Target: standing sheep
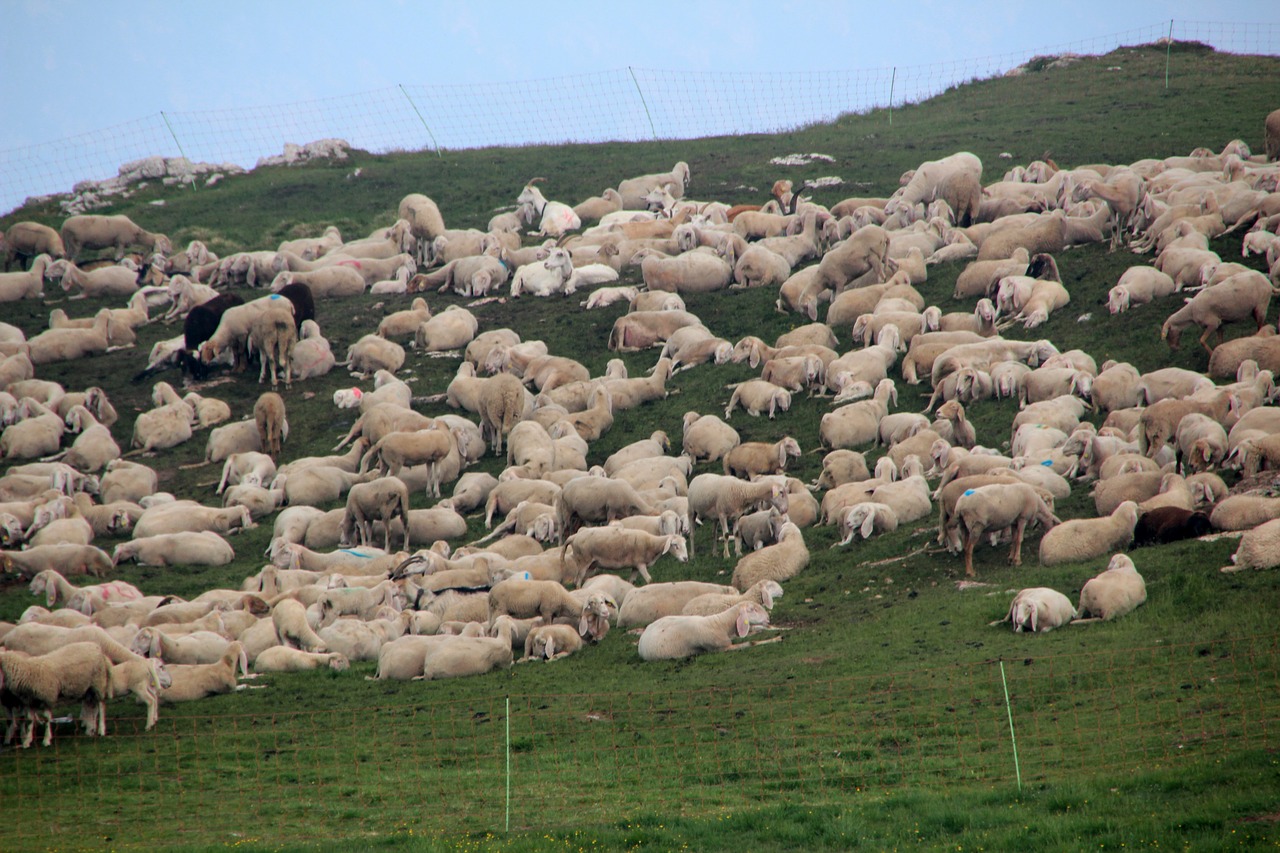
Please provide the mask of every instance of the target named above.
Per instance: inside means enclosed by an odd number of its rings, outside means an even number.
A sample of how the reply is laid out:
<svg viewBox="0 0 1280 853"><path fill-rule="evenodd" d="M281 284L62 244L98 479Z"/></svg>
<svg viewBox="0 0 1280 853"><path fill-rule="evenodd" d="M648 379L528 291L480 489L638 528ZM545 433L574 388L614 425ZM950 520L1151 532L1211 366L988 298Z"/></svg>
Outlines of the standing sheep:
<svg viewBox="0 0 1280 853"><path fill-rule="evenodd" d="M975 546L982 535L1013 529L1009 560L1012 565L1021 566L1021 548L1026 526L1033 521L1038 521L1046 527L1051 528L1060 523L1041 491L1027 484L992 484L968 490L956 501L953 517L964 532L964 544L966 576L975 577L972 560Z"/></svg>
<svg viewBox="0 0 1280 853"><path fill-rule="evenodd" d="M254 416L260 440L260 448L272 458L278 458L282 449L282 443L288 435L288 427L284 400L276 392L266 392L259 397L254 407Z"/></svg>

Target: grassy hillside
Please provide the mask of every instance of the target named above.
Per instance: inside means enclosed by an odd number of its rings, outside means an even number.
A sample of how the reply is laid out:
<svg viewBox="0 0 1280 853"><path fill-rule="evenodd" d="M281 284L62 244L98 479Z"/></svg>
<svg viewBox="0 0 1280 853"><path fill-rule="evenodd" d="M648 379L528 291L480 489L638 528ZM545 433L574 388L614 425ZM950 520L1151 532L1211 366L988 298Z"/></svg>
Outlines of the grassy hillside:
<svg viewBox="0 0 1280 853"><path fill-rule="evenodd" d="M349 845L352 840L403 848L600 846L672 848L875 849L901 845L1007 848L1030 835L1047 848L1274 844L1275 748L1275 581L1266 573L1220 575L1235 540L1183 543L1134 553L1150 600L1125 620L1030 637L991 627L1020 586L1051 586L1072 597L1107 561L1039 568L1029 534L1021 570L1005 566L1003 549L979 548L976 571L988 587L959 591L963 562L935 548L928 523L839 549L831 527L805 531L812 559L773 612L785 641L739 653L670 664L642 664L624 631L564 661L445 683L365 682L370 663L345 673L272 676L266 688L163 710L159 729L143 735L136 706L123 699L110 707L112 737L96 743L60 730L54 750L0 751L0 795L18 811L0 830L5 849L96 846ZM843 119L786 134L654 143L400 154L259 170L198 190L150 186L111 208L183 244L198 237L219 253L262 248L336 224L348 238L390 224L403 194L423 191L436 200L451 227L480 227L533 176L546 176L548 196L575 202L632 175L690 163L693 198L759 203L774 180L840 175L846 186L814 192L816 202L892 192L903 170L961 149L980 155L990 182L1006 168L1048 154L1064 166L1165 157L1242 138L1260 151L1262 119L1277 104L1259 80L1276 79L1280 59L1223 55L1179 44L1171 88L1163 89L1164 48L1131 47L1061 68L963 85L923 104ZM1192 343L1171 354L1157 334L1171 300L1111 318L1101 301L1134 256L1090 245L1057 259L1073 301L1035 335L1146 371L1169 364L1203 370L1207 356ZM584 313L573 300L522 299L473 308L484 330L508 326L601 373L608 359L605 338L622 307ZM659 428L677 437L684 412L722 410L731 384L755 375L746 365L705 366L674 377L669 399L628 412L591 450L590 463ZM130 382L153 342L179 332L156 324L141 332L138 349L39 370L69 388L104 386L122 417L113 431L123 446L151 388ZM338 372L290 390L288 458L327 453L354 419L331 404L332 392L354 381ZM804 321L774 311L776 293L754 290L689 297L686 303L719 336L773 338ZM118 575L149 592L193 596L258 571L270 523L234 537L237 561L222 569L119 568ZM806 452L793 475L812 482L822 465L816 426L829 401L801 398L778 420L733 416L744 441L794 435ZM338 353L407 300L365 296L318 305L318 319ZM166 491L214 504L215 467L185 468L203 458L204 435L152 459ZM703 528L696 561L658 563L654 578L727 581L734 564L712 554ZM459 361L410 353L403 375L423 397L442 392ZM1014 404L989 402L969 407L981 444L1007 443ZM950 298L961 263L931 268L922 294L946 311L972 308ZM504 836L504 701L510 697L515 768L512 833ZM241 375L203 389L246 417L261 388ZM7 303L2 316L32 334L46 325L49 303ZM32 601L21 582L0 587L0 619L15 620ZM1022 793L1016 788L1005 713L1020 719ZM836 162L778 168L768 159L792 152L825 152ZM1062 518L1093 514L1085 486L1057 506ZM0 221L61 221L54 209L26 209ZM649 370L653 351L623 357L633 376ZM1214 243L1223 258L1239 258L1239 235ZM101 303L60 301L73 316L90 316ZM902 385L901 411L918 410L916 388ZM1010 706L1002 695L1000 661L1009 663ZM465 299L429 295L433 312ZM483 518L470 518L470 539L483 534ZM498 473L492 455L476 467Z"/></svg>

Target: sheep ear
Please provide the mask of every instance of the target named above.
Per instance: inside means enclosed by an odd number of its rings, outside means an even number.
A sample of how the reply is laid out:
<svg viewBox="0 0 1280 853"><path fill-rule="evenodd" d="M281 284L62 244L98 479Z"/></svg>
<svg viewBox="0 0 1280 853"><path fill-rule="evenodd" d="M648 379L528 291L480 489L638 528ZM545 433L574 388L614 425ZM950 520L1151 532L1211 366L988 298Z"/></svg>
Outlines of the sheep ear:
<svg viewBox="0 0 1280 853"><path fill-rule="evenodd" d="M767 587L761 589L761 595L763 606L767 609L771 609L773 605L773 595Z"/></svg>
<svg viewBox="0 0 1280 853"><path fill-rule="evenodd" d="M738 637L746 637L749 630L749 625L745 608L740 608L737 615L736 622L736 630Z"/></svg>
<svg viewBox="0 0 1280 853"><path fill-rule="evenodd" d="M161 634L157 631L153 631L149 649L149 657L156 658L161 657L162 648L161 645Z"/></svg>
<svg viewBox="0 0 1280 853"><path fill-rule="evenodd" d="M864 539L868 538L874 531L875 517L875 513L872 512L867 515L862 524L860 530L861 534Z"/></svg>
<svg viewBox="0 0 1280 853"><path fill-rule="evenodd" d="M549 635L545 641L545 647L544 654L545 658L549 659L555 655L555 642L554 637Z"/></svg>
<svg viewBox="0 0 1280 853"><path fill-rule="evenodd" d="M583 614L580 618L578 629L579 635L585 637L589 635L591 626L589 615L584 608Z"/></svg>

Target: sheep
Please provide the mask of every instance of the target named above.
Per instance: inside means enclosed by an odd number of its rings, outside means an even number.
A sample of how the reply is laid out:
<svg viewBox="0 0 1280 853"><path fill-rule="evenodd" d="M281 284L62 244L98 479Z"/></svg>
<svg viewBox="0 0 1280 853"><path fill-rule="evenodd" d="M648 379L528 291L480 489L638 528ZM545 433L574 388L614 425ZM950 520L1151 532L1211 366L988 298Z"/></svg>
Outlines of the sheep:
<svg viewBox="0 0 1280 853"><path fill-rule="evenodd" d="M740 405L750 415L757 416L767 411L769 419L773 419L777 410L788 411L791 404L791 392L770 382L760 379L746 381L735 386L723 416L728 419L735 408Z"/></svg>
<svg viewBox="0 0 1280 853"><path fill-rule="evenodd" d="M953 298L960 299L979 297L992 295L995 287L1001 279L1011 275L1022 275L1026 273L1030 262L1030 253L1023 247L1018 247L1009 258L996 260L980 260L970 263L957 277Z"/></svg>
<svg viewBox="0 0 1280 853"><path fill-rule="evenodd" d="M955 504L954 517L959 527L963 528L966 576L975 577L972 561L975 546L982 535L1012 529L1013 533L1009 561L1012 565L1021 566L1021 548L1026 526L1035 520L1051 531L1061 524L1055 515L1051 505L1040 491L1033 486L1021 483L980 485L961 495Z"/></svg>
<svg viewBox="0 0 1280 853"><path fill-rule="evenodd" d="M524 656L521 662L536 660L552 661L567 656L581 650L583 643L581 635L569 625L545 625L537 624L530 629L524 641Z"/></svg>
<svg viewBox="0 0 1280 853"><path fill-rule="evenodd" d="M608 349L620 352L633 352L663 343L678 329L687 326L701 326L702 322L697 316L682 309L666 310L634 310L616 319L608 339Z"/></svg>
<svg viewBox="0 0 1280 853"><path fill-rule="evenodd" d="M645 198L652 189L666 187L675 199L683 198L684 192L688 188L690 177L688 164L680 160L670 171L665 173L649 174L624 180L618 185L617 192L621 199L621 210L645 210Z"/></svg>
<svg viewBox="0 0 1280 853"><path fill-rule="evenodd" d="M552 250L544 260L522 266L512 275L510 293L514 299L525 293L544 297L559 293L567 294L571 292L566 285L574 274L574 267L569 253L563 249L557 248Z"/></svg>
<svg viewBox="0 0 1280 853"><path fill-rule="evenodd" d="M419 325L429 319L432 315L425 299L420 296L413 300L409 309L395 312L384 317L379 323L376 334L385 338L409 337L415 333Z"/></svg>
<svg viewBox="0 0 1280 853"><path fill-rule="evenodd" d="M733 279L734 272L731 253L728 260L715 250L700 248L674 257L666 256L652 249L642 249L634 255L639 260L644 284L649 290L679 293L703 293L725 289Z"/></svg>
<svg viewBox="0 0 1280 853"><path fill-rule="evenodd" d="M283 646L275 646L262 651L254 659L253 667L255 672L299 672L327 668L334 671L344 671L349 668L350 662L346 655L338 652L313 653Z"/></svg>
<svg viewBox="0 0 1280 853"><path fill-rule="evenodd" d="M110 556L100 549L89 545L63 544L51 544L31 547L21 551L0 551L0 572L18 573L22 580L32 579L39 572L51 569L58 571L64 575L75 574L89 574L101 578L109 573L112 565Z"/></svg>
<svg viewBox="0 0 1280 853"><path fill-rule="evenodd" d="M686 526L690 533L690 555L694 553L696 524L703 518L716 518L718 522L719 538L724 544L724 557L729 557L728 548L733 523L739 516L769 503L783 511L786 507L785 488L774 478L747 482L731 476L707 473L698 475L688 485L688 520Z"/></svg>
<svg viewBox="0 0 1280 853"><path fill-rule="evenodd" d="M689 559L685 538L677 534L657 535L641 530L608 527L604 528L584 528L566 539L563 551L567 556L570 551L577 566L576 586L581 588L594 569L616 569L631 568L631 583L635 582L638 574L646 584L653 582L647 568L663 555L670 554L682 563Z"/></svg>
<svg viewBox="0 0 1280 853"><path fill-rule="evenodd" d="M1128 268L1121 276L1117 283L1108 293L1108 309L1111 314L1121 313L1133 306L1146 304L1156 299L1170 295L1180 289L1169 275L1152 267L1137 266Z"/></svg>
<svg viewBox="0 0 1280 853"><path fill-rule="evenodd" d="M1011 602L1008 614L1002 619L992 623L992 626L1007 622L1011 622L1016 633L1027 631L1035 633L1046 633L1068 624L1078 616L1077 612L1065 595L1049 588L1038 587L1019 590Z"/></svg>
<svg viewBox="0 0 1280 853"><path fill-rule="evenodd" d="M1223 339L1223 324L1252 317L1258 329L1263 328L1271 296L1277 291L1261 273L1251 271L1232 276L1220 284L1201 291L1167 319L1161 329L1161 339L1167 341L1171 350L1178 349L1182 330L1191 325L1200 325L1204 331L1198 341L1211 356L1214 349L1208 345L1208 337L1216 331L1219 345Z"/></svg>
<svg viewBox="0 0 1280 853"><path fill-rule="evenodd" d="M342 542L347 545L355 544L370 545L372 538L374 521L382 521L384 530L384 550L390 551L391 522L398 517L403 524L404 548L408 547L410 534L408 490L403 482L395 477L382 477L377 479L352 485L348 493L342 525Z"/></svg>
<svg viewBox="0 0 1280 853"><path fill-rule="evenodd" d="M168 253L172 251L171 243L165 235L146 231L124 215L76 215L64 220L60 233L67 257L76 261L82 250L115 249L115 258L118 262L129 247L140 246L150 252Z"/></svg>
<svg viewBox="0 0 1280 853"><path fill-rule="evenodd" d="M789 522L783 525L777 543L744 555L735 566L731 584L738 589L747 589L759 581L768 579L781 582L797 575L808 563L810 556L799 527Z"/></svg>
<svg viewBox="0 0 1280 853"><path fill-rule="evenodd" d="M428 647L425 655L421 679L430 680L484 674L495 669L511 667L513 660L513 648L514 620L502 616L492 627L494 637L478 636L460 636L441 644Z"/></svg>
<svg viewBox="0 0 1280 853"><path fill-rule="evenodd" d="M31 657L14 652L0 652L0 690L4 690L29 712L30 725L20 742L24 749L30 746L38 719L43 719L45 726L43 746L52 744L52 708L61 701L78 700L82 703L82 720L87 735L105 735L105 703L110 691L110 661L98 646L90 642L73 642L44 655Z"/></svg>
<svg viewBox="0 0 1280 853"><path fill-rule="evenodd" d="M240 689L235 676L237 664L247 674L248 665L244 647L239 641L233 641L219 660L215 663L192 665L175 665L168 668L171 678L170 686L160 690L160 700L165 703L191 701Z"/></svg>
<svg viewBox="0 0 1280 853"><path fill-rule="evenodd" d="M110 669L108 698L118 698L130 692L147 707L145 730L151 730L159 720L159 693L172 685L172 678L164 662L156 659L140 659L113 664Z"/></svg>
<svg viewBox="0 0 1280 853"><path fill-rule="evenodd" d="M259 396L254 406L254 419L258 434L261 451L274 458L278 457L282 450L282 444L288 434L288 425L284 400L276 392L267 392Z"/></svg>
<svg viewBox="0 0 1280 853"><path fill-rule="evenodd" d="M751 644L733 645L734 634L739 638L745 637L755 628L768 626L768 611L755 602L743 602L735 605L719 614L708 616L682 615L664 616L647 625L641 636L637 648L640 658L646 661L682 659L705 653L740 648Z"/></svg>
<svg viewBox="0 0 1280 853"><path fill-rule="evenodd" d="M140 564L166 567L174 565L189 566L219 566L229 564L236 556L229 543L216 533L211 531L196 532L184 532L137 538L117 545L112 554L112 560L115 565L131 560Z"/></svg>
<svg viewBox="0 0 1280 853"><path fill-rule="evenodd" d="M1040 563L1047 566L1090 559L1112 551L1128 547L1133 540L1138 516L1138 505L1132 501L1123 501L1108 517L1088 519L1076 519L1064 522L1045 534L1040 543Z"/></svg>
<svg viewBox="0 0 1280 853"><path fill-rule="evenodd" d="M292 310L282 307L269 309L254 317L250 325L247 343L249 352L258 354L261 363L259 379L259 384L263 383L269 371L273 388L278 387L278 373L283 372L285 388L290 388L292 381L292 355L297 342L297 334Z"/></svg>
<svg viewBox="0 0 1280 853"><path fill-rule="evenodd" d="M134 539L173 533L211 530L218 533L226 533L243 528L250 529L254 526L246 507L217 508L205 507L193 501L184 500L158 504L146 509L134 525L133 532Z"/></svg>
<svg viewBox="0 0 1280 853"><path fill-rule="evenodd" d="M588 617L585 604L574 597L558 582L546 580L527 580L519 578L509 578L494 584L490 589L487 597L489 613L488 625L491 629L501 617L525 618L542 617L544 624L551 624L555 617L578 618L580 631L585 633Z"/></svg>
<svg viewBox="0 0 1280 853"><path fill-rule="evenodd" d="M872 501L863 501L850 506L838 514L838 522L843 537L837 544L841 546L849 544L859 532L863 539L869 538L873 532L890 532L897 529L899 522L895 509L888 504Z"/></svg>
<svg viewBox="0 0 1280 853"><path fill-rule="evenodd" d="M1231 565L1221 567L1220 572L1227 573L1236 572L1251 568L1256 569L1273 568L1280 564L1280 519L1273 519L1245 531L1235 552L1231 557Z"/></svg>
<svg viewBox="0 0 1280 853"><path fill-rule="evenodd" d="M1105 570L1085 583L1081 589L1078 608L1079 617L1074 622L1097 621L1109 621L1128 614L1145 602L1147 597L1144 579L1138 572L1132 559L1123 554L1116 554L1110 560Z"/></svg>
<svg viewBox="0 0 1280 853"><path fill-rule="evenodd" d="M42 224L30 221L16 223L0 236L0 246L4 251L4 271L8 272L10 265L16 261L21 269L25 260L31 260L43 254L58 258L65 257L66 253L61 236L55 229Z"/></svg>
<svg viewBox="0 0 1280 853"><path fill-rule="evenodd" d="M724 473L746 479L752 479L754 475L782 474L789 458L800 458L801 448L794 438L787 436L774 443L758 442L749 442L740 444L728 451L723 458Z"/></svg>
<svg viewBox="0 0 1280 853"><path fill-rule="evenodd" d="M734 447L742 442L736 430L714 415L699 415L695 412L687 412L684 417L682 444L683 452L695 460L713 462L721 458Z"/></svg>
<svg viewBox="0 0 1280 853"><path fill-rule="evenodd" d="M1186 415L1179 420L1174 437L1179 467L1186 472L1195 472L1219 466L1228 452L1228 437L1225 428L1214 419L1202 413L1193 412Z"/></svg>
<svg viewBox="0 0 1280 853"><path fill-rule="evenodd" d="M1191 538L1196 538L1210 534L1213 529L1209 514L1174 506L1163 506L1144 512L1135 526L1133 548L1156 544L1164 544Z"/></svg>
<svg viewBox="0 0 1280 853"><path fill-rule="evenodd" d="M1249 494L1236 494L1225 498L1215 505L1210 514L1210 522L1216 530L1246 530L1257 526L1280 516L1280 498L1267 497Z"/></svg>
<svg viewBox="0 0 1280 853"><path fill-rule="evenodd" d="M896 401L896 389L892 381L886 378L877 383L873 398L869 400L862 400L842 406L836 410L824 414L820 420L819 435L823 447L835 449L846 449L859 445L876 442L879 432L879 423L887 414L890 400Z"/></svg>
<svg viewBox="0 0 1280 853"><path fill-rule="evenodd" d="M26 298L43 298L43 286L46 272L53 262L49 255L42 254L35 258L31 268L27 272L0 273L0 303L11 302Z"/></svg>
<svg viewBox="0 0 1280 853"><path fill-rule="evenodd" d="M394 342L373 334L366 334L348 348L343 364L354 373L366 376L383 370L393 373L400 370L405 360L404 348Z"/></svg>
<svg viewBox="0 0 1280 853"><path fill-rule="evenodd" d="M472 313L458 306L450 306L442 312L419 324L415 334L415 345L420 349L427 352L440 352L463 348L475 338L478 327L478 322Z"/></svg>

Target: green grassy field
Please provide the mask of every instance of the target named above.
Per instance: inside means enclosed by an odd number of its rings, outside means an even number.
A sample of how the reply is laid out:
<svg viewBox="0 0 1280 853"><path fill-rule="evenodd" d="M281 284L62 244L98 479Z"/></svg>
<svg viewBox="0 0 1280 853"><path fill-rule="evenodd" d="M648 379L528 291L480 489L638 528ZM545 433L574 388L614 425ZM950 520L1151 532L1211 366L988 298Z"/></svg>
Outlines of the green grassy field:
<svg viewBox="0 0 1280 853"><path fill-rule="evenodd" d="M1258 848L1279 842L1278 820L1276 580L1267 573L1219 574L1236 541L1191 542L1134 552L1150 600L1125 620L1028 636L993 627L1017 587L1049 585L1072 597L1107 561L1039 568L1031 535L1017 570L993 547L977 552L978 588L959 591L963 562L932 547L932 527L922 523L839 550L831 527L804 532L813 559L772 613L785 640L745 651L667 664L642 664L624 631L566 660L442 683L365 682L371 663L346 672L264 677L267 687L163 710L157 730L142 733L141 707L122 699L108 707L110 737L91 741L62 728L51 750L0 750L0 849L216 848L563 849L925 849ZM1170 89L1164 89L1164 47L1128 48L1059 69L963 85L923 104L858 116L781 135L644 143L371 155L356 151L348 161L259 170L198 191L151 186L109 208L182 243L198 237L219 253L262 248L336 224L348 238L391 223L404 193L427 192L453 227L481 226L534 175L546 175L548 196L576 202L629 175L690 163L693 198L759 203L775 179L841 175L847 186L813 193L819 203L892 192L902 171L961 149L975 152L986 165L984 181L1047 153L1064 166L1175 155L1241 138L1260 151L1263 116L1273 108L1277 58L1232 56L1178 44ZM1169 301L1111 318L1101 301L1134 256L1090 245L1058 257L1073 302L1035 335L1148 370L1171 364L1203 370L1208 360L1191 342L1172 355L1157 335ZM609 357L604 341L622 307L583 313L574 301L525 299L475 308L482 330L509 326L600 373ZM676 437L685 411L718 412L728 399L726 385L755 375L742 364L679 373L668 399L631 411L591 448L591 463L658 428ZM69 388L102 385L122 415L114 434L123 445L151 387L129 382L153 342L178 332L155 324L142 331L138 349L40 370ZM327 453L353 421L330 397L354 380L337 372L287 392L291 433L285 457ZM689 306L721 338L774 337L804 321L774 311L775 292L752 290L686 298ZM119 576L150 592L191 596L258 571L270 523L234 537L237 561L220 569L119 568ZM778 421L733 416L744 441L794 435L806 452L793 474L811 482L821 468L816 425L829 402L800 398ZM406 299L365 296L318 305L318 319L338 353ZM215 467L183 469L203 457L204 435L150 460L166 490L214 504ZM713 555L704 529L695 561L657 564L654 579L726 580L734 565ZM410 354L403 374L423 397L442 391L459 360ZM1013 403L975 403L968 412L984 445L1007 443ZM961 264L932 267L922 293L945 311L972 308L950 298ZM242 375L204 390L247 416L260 388ZM2 316L32 334L47 323L47 303L6 303ZM33 601L22 583L0 587L0 619L15 620ZM829 153L836 162L789 168L768 165L769 158L797 151ZM1057 506L1063 518L1093 514L1085 486ZM53 208L19 210L0 221L62 221ZM649 369L656 355L649 351L623 357L633 376ZM1239 235L1214 243L1224 260L1239 258ZM62 302L74 316L89 315L102 304ZM913 387L903 385L902 410L917 410ZM465 300L431 294L432 311ZM483 534L483 518L471 517L470 539ZM489 456L477 467L496 473L500 463Z"/></svg>

